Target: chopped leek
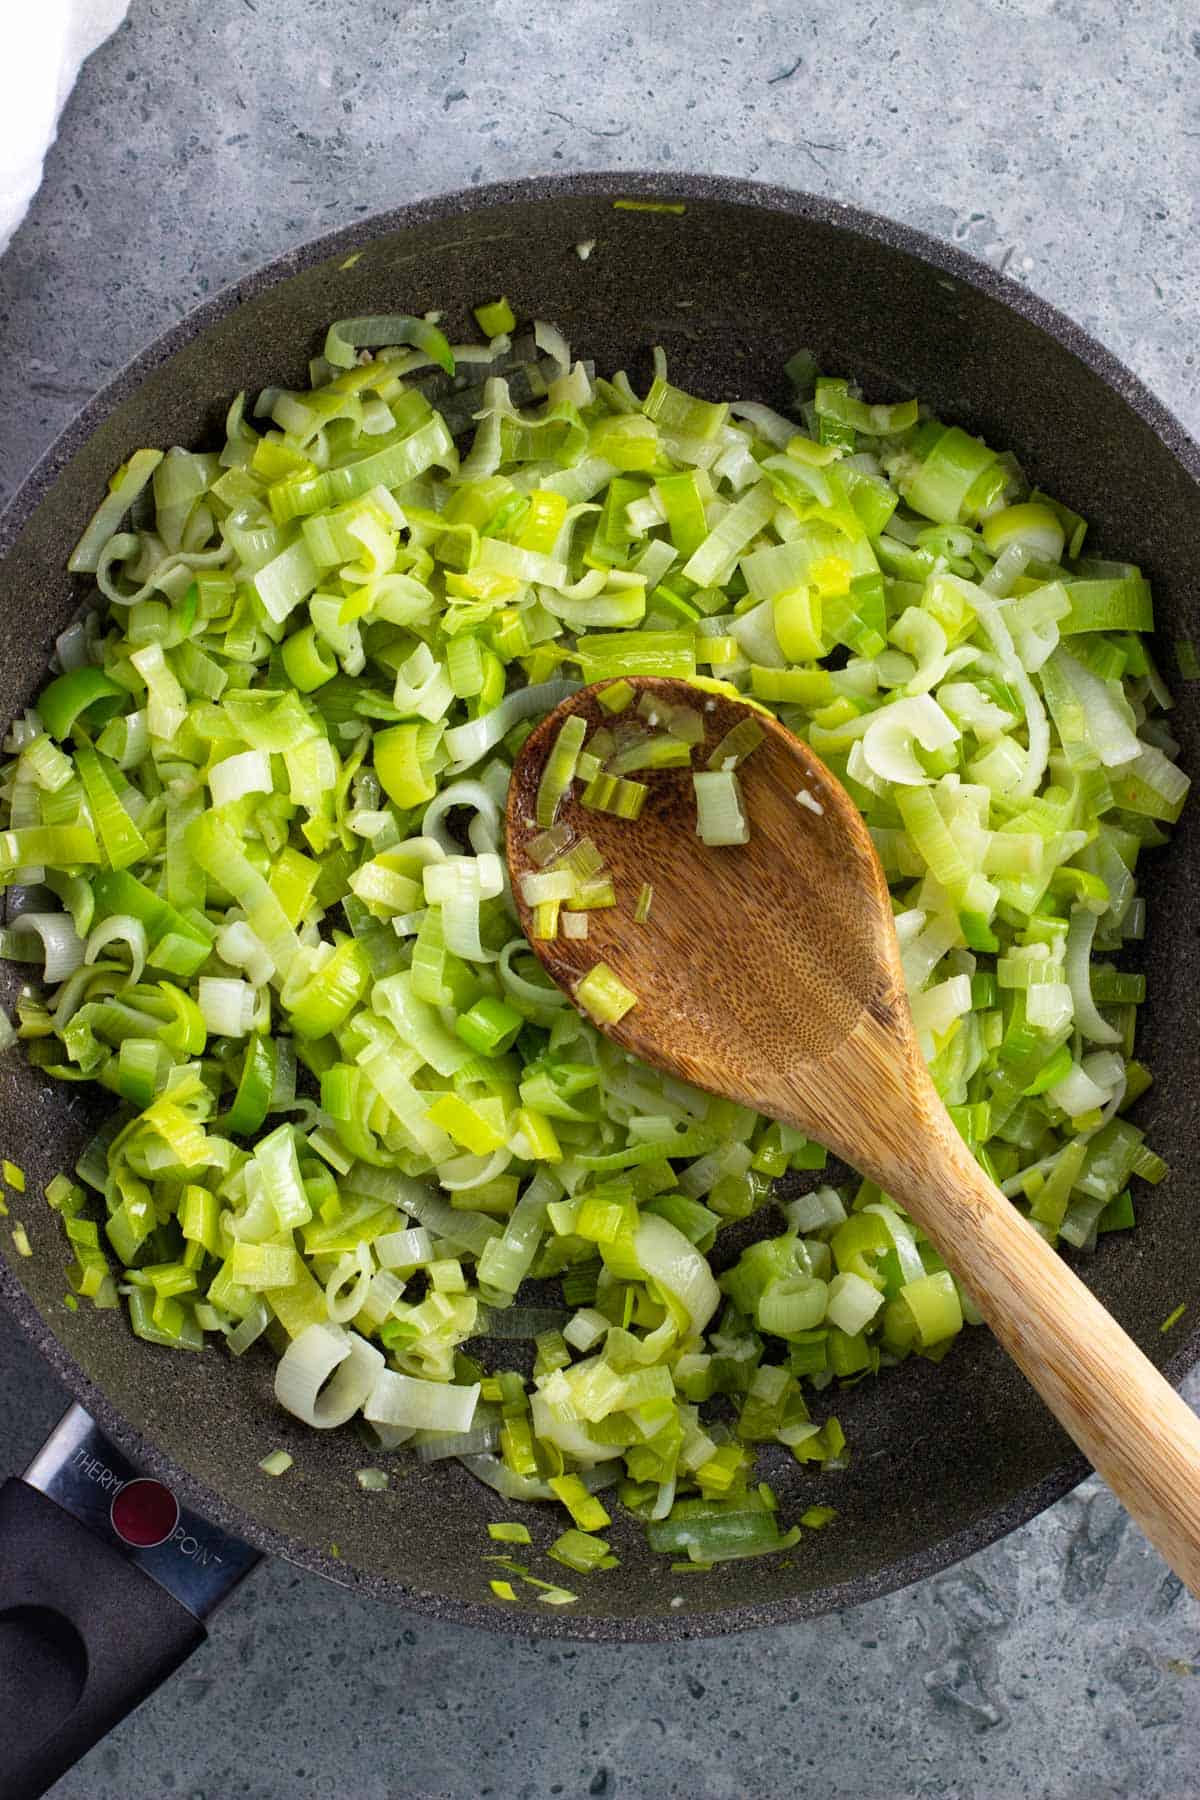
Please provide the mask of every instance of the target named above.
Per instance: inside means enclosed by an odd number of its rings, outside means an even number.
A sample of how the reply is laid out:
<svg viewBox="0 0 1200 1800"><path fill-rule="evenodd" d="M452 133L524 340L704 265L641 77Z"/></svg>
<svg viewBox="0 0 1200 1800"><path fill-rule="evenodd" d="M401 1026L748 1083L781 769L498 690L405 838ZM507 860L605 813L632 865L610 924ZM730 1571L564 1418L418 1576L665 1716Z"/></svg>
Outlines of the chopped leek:
<svg viewBox="0 0 1200 1800"><path fill-rule="evenodd" d="M749 841L750 831L740 787L734 769L720 769L693 773L693 781L697 805L697 832L704 844L711 846L743 845Z"/></svg>
<svg viewBox="0 0 1200 1800"><path fill-rule="evenodd" d="M488 1534L494 1541L518 1543L528 1545L532 1540L528 1529L525 1525L515 1522L494 1522L488 1524Z"/></svg>
<svg viewBox="0 0 1200 1800"><path fill-rule="evenodd" d="M605 963L601 962L594 965L576 985L575 995L577 1001L598 1023L611 1024L616 1023L637 1004L637 997L615 974Z"/></svg>
<svg viewBox="0 0 1200 1800"><path fill-rule="evenodd" d="M707 759L707 765L710 770L724 771L736 768L764 741L765 732L753 719L744 719L721 739Z"/></svg>
<svg viewBox="0 0 1200 1800"><path fill-rule="evenodd" d="M586 731L586 722L581 715L573 715L564 721L546 762L536 798L535 812L537 825L543 829L553 827L559 804L571 785Z"/></svg>
<svg viewBox="0 0 1200 1800"><path fill-rule="evenodd" d="M833 1474L847 1462L841 1423L809 1415L812 1393L911 1356L940 1359L974 1311L921 1233L871 1185L805 1192L738 1254L708 1261L725 1226L760 1210L784 1171L823 1169L825 1153L798 1134L648 1071L603 1035L638 998L601 961L568 998L545 978L520 932L503 865L503 818L513 760L530 731L583 681L600 683L601 731L564 724L536 799L533 871L519 887L541 934L578 942L609 920L655 930L650 884L621 896L565 799L634 825L655 783L693 771L701 838L715 847L746 842L762 725L750 720L715 742L703 690L738 694L810 742L862 808L891 885L912 1011L933 1078L967 1144L1044 1235L1083 1250L1134 1225L1134 1187L1166 1173L1126 1110L1150 1082L1132 1047L1145 981L1116 960L1146 929L1138 866L1178 818L1188 787L1162 714L1170 700L1146 647L1153 597L1137 568L1081 557L1086 523L988 445L901 402L880 406L796 356L794 418L749 400L700 399L669 383L661 352L644 401L624 376L601 380L545 322L523 337L503 299L475 311L491 342L451 346L433 319L397 313L334 323L309 387L237 400L213 451L138 449L114 476L70 563L95 581L95 610L58 640L60 667L9 732L0 782L0 883L10 890L2 950L51 990L18 1001L16 1033L39 1068L113 1093L116 1116L47 1194L71 1249L68 1305L125 1306L133 1333L160 1347L276 1357L279 1404L317 1430L360 1418L382 1451L455 1458L507 1500L558 1504L566 1526L549 1554L582 1573L616 1565L601 1532L622 1506L682 1568L786 1550L835 1514L822 1505L782 1522L754 1467L760 1443ZM645 674L694 680L697 705L665 707L632 685ZM524 1280L562 1283L563 1303L524 1304ZM577 1597L509 1565L549 1605ZM529 1341L532 1377L515 1372L510 1340ZM485 1334L501 1349L485 1371L470 1345ZM513 1523L490 1528L499 1544L530 1541ZM1185 680L1198 668L1190 642L1176 651Z"/></svg>
<svg viewBox="0 0 1200 1800"><path fill-rule="evenodd" d="M809 1529L821 1529L833 1521L837 1514L834 1508L827 1506L815 1506L807 1509L801 1514L799 1524Z"/></svg>
<svg viewBox="0 0 1200 1800"><path fill-rule="evenodd" d="M488 337L492 338L509 333L515 328L516 319L511 307L506 298L502 297L495 301L474 307L474 314L482 332Z"/></svg>

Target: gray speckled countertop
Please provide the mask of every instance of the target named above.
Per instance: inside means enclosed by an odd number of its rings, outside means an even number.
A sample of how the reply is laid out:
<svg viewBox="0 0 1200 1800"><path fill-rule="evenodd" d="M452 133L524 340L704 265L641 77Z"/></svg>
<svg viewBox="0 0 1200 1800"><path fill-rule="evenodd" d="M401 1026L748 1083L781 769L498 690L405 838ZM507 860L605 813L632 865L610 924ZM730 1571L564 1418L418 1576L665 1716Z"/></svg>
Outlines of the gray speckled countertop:
<svg viewBox="0 0 1200 1800"><path fill-rule="evenodd" d="M568 168L696 167L805 187L885 211L994 260L1075 316L1133 366L1195 432L1200 426L1200 247L1194 214L1200 174L1200 38L1195 11L1176 0L876 0L864 7L660 0L638 9L603 0L544 7L352 0L133 0L130 20L84 71L32 213L0 267L0 500L7 496L72 413L124 361L199 299L262 261L334 224L458 184ZM395 1800L543 1800L543 1796L763 1800L782 1793L850 1800L1195 1800L1200 1699L1200 1612L1094 1481L1003 1543L918 1588L814 1624L675 1648L532 1645L405 1617L277 1565L260 1570L217 1618L209 1645L54 1791L61 1800ZM32 1352L0 1326L0 1469L21 1467L64 1402Z"/></svg>

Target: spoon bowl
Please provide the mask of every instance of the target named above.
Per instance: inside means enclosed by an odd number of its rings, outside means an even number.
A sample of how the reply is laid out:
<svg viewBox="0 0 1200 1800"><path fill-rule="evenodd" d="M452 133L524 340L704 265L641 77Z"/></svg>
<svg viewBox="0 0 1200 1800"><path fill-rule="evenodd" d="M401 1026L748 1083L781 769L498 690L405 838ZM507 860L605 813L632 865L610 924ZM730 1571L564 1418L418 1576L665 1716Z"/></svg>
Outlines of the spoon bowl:
<svg viewBox="0 0 1200 1800"><path fill-rule="evenodd" d="M714 1045L722 1050L720 1090L762 1110L787 1104L784 1085L794 1065L831 1054L850 1035L866 1006L887 1005L900 977L887 886L860 814L820 761L769 715L754 715L767 736L752 758L753 780L745 787L752 834L748 845L709 850L695 833L696 805L690 767L652 772L642 816L635 824L583 806L576 793L563 800L558 817L578 838L590 837L617 881L617 907L589 912L587 939L534 940L534 947L553 979L569 991L593 963L603 959L639 995L639 1003L610 1033L625 1047L692 1082L710 1087ZM592 686L570 697L532 733L514 771L508 803L508 840L515 895L528 936L533 915L520 899L520 875L534 868L527 856L541 767L566 716L582 716L590 732L613 722ZM704 711L705 739L692 755L695 769L749 711L728 695L698 693L679 680L634 678L635 692ZM648 924L634 925L630 916L645 882L653 889Z"/></svg>

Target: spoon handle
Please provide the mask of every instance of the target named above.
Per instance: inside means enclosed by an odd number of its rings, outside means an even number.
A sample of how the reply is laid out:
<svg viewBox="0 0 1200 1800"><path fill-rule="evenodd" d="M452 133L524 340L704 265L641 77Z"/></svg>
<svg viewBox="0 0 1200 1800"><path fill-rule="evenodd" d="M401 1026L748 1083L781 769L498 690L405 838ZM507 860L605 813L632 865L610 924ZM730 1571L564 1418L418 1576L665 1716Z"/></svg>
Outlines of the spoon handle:
<svg viewBox="0 0 1200 1800"><path fill-rule="evenodd" d="M1086 1286L979 1168L930 1088L927 1128L907 1168L889 1174L889 1189L940 1248L1000 1342L1149 1539L1194 1594L1200 1596L1200 1420Z"/></svg>

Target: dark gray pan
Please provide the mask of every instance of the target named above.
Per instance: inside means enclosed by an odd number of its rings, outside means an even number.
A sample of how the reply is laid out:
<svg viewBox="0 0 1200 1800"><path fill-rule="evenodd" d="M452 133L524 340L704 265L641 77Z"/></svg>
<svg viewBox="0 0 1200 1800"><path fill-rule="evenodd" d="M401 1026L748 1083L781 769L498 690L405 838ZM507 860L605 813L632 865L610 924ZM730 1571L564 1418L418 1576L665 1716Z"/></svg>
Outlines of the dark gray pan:
<svg viewBox="0 0 1200 1800"><path fill-rule="evenodd" d="M444 309L452 333L470 329L469 304L505 292L520 316L550 317L602 368L644 372L648 345L664 344L675 379L708 395L786 399L780 364L801 344L815 349L824 368L857 376L873 398L917 394L945 417L1016 451L1034 477L1093 521L1092 546L1140 562L1154 582L1167 673L1172 640L1196 629L1200 451L1139 382L1084 332L1014 282L918 233L815 197L717 179L586 175L463 192L354 225L280 260L176 325L92 403L28 480L0 528L0 712L6 720L36 695L56 635L78 604L63 564L110 471L138 444L210 443L237 388L300 380L330 318L372 311ZM64 1308L64 1245L36 1190L75 1154L95 1113L86 1098L40 1080L10 1054L0 1077L0 1150L25 1164L34 1194L21 1209L35 1255L17 1260L1 1230L0 1289L11 1310L71 1390L129 1453L229 1530L328 1577L447 1619L546 1634L653 1640L795 1620L881 1593L940 1568L1018 1526L1078 1482L1084 1467L1050 1417L983 1331L973 1333L940 1368L915 1362L838 1399L855 1454L850 1472L825 1479L767 1457L785 1518L817 1498L839 1508L836 1527L807 1536L790 1558L729 1565L708 1576L678 1576L646 1552L638 1528L616 1527L622 1568L586 1582L577 1608L502 1607L487 1600L485 1520L515 1514L457 1466L405 1467L387 1494L361 1493L352 1478L365 1453L353 1436L295 1429L273 1404L269 1356L177 1355L135 1341L121 1315ZM1106 1239L1087 1269L1098 1291L1146 1350L1177 1379L1200 1352L1200 1335L1159 1333L1162 1317L1197 1291L1197 1035L1200 821L1187 813L1171 850L1143 864L1151 927L1144 958L1152 989L1141 1043L1159 1078L1138 1114L1176 1171L1164 1188L1142 1195L1137 1233ZM1194 765L1198 689L1178 685L1177 730ZM277 1445L295 1454L294 1472L272 1482L256 1466ZM676 213L613 209L621 196L686 204ZM536 1540L549 1541L551 1521L529 1508Z"/></svg>

